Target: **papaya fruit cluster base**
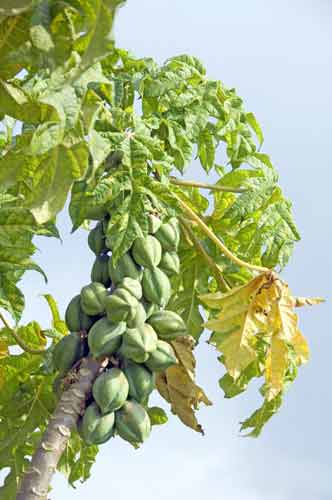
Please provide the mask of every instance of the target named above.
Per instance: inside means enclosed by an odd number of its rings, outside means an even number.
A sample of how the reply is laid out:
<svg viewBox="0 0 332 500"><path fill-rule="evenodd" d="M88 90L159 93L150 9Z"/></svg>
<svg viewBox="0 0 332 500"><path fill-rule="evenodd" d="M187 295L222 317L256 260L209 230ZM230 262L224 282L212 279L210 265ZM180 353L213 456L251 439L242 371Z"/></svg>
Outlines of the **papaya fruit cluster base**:
<svg viewBox="0 0 332 500"><path fill-rule="evenodd" d="M71 333L63 338L55 347L53 356L54 364L61 378L83 357L90 355L96 358L105 358L108 363L106 370L101 373L94 383L90 400L78 426L79 431L86 444L103 444L116 434L137 448L150 435L151 423L147 409L149 397L155 387L155 375L176 363L177 359L170 341L187 334L186 325L180 315L166 308L172 293L171 276L180 272L180 264L177 252L180 236L178 221L174 218L163 223L155 214L149 217L149 235L136 239L129 251L114 264L111 253L114 239L108 235L108 218L104 217L89 234L88 243L96 258L91 271L91 283L83 287L80 293L71 300L67 308L65 319Z"/></svg>

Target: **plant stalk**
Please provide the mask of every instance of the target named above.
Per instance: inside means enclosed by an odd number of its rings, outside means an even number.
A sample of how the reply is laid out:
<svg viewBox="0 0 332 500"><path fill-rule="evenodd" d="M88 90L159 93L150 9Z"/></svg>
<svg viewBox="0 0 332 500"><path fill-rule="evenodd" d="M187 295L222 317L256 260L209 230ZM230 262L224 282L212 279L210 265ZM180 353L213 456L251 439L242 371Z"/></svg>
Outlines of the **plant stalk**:
<svg viewBox="0 0 332 500"><path fill-rule="evenodd" d="M230 288L222 274L221 270L219 268L211 257L207 252L199 240L194 233L187 221L182 217L180 217L181 224L182 224L190 239L197 250L206 261L208 265L211 269L222 291L226 291L230 290Z"/></svg>
<svg viewBox="0 0 332 500"><path fill-rule="evenodd" d="M253 271L264 272L268 272L271 270L265 267L253 265L246 262L234 255L220 240L215 234L203 221L180 197L173 193L173 194L179 203L185 211L199 226L203 231L216 245L221 251L224 255L228 257L231 261L240 266L248 269Z"/></svg>
<svg viewBox="0 0 332 500"><path fill-rule="evenodd" d="M248 191L247 189L243 188L235 188L224 186L195 181L190 180L190 181L174 178L176 177L171 177L170 182L175 185L186 187L195 187L217 191L225 192L238 193L242 193Z"/></svg>

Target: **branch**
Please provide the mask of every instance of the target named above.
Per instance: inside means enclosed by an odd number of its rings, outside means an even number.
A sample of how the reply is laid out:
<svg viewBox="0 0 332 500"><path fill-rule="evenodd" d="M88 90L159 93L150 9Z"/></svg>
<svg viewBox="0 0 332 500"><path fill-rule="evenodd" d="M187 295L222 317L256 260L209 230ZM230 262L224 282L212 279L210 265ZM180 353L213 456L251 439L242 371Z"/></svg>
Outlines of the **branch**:
<svg viewBox="0 0 332 500"><path fill-rule="evenodd" d="M222 252L225 255L233 262L238 265L254 271L265 272L271 271L267 268L262 266L257 266L246 262L234 255L220 240L215 234L191 208L174 193L173 194L182 207L187 213L199 226L203 231L216 245Z"/></svg>
<svg viewBox="0 0 332 500"><path fill-rule="evenodd" d="M15 339L18 345L25 351L31 354L37 355L41 354L45 354L46 350L44 349L36 349L32 348L26 344L24 340L23 341L17 333L16 330L11 327L1 312L0 314L0 319L3 323L5 327L9 330L11 334Z"/></svg>
<svg viewBox="0 0 332 500"><path fill-rule="evenodd" d="M236 193L243 193L247 191L248 191L248 189L242 188L234 188L223 186L212 184L204 183L202 182L181 180L174 177L170 177L170 181L172 184L187 187L195 187L217 191Z"/></svg>
<svg viewBox="0 0 332 500"><path fill-rule="evenodd" d="M214 275L216 280L219 284L220 288L224 291L230 290L230 288L223 276L221 271L215 262L207 252L199 240L194 233L187 221L182 217L180 217L181 224L183 225L184 230L188 232L193 245L195 246L197 250L202 256L206 261L208 265L211 269Z"/></svg>
<svg viewBox="0 0 332 500"><path fill-rule="evenodd" d="M104 367L103 361L98 361L90 357L84 359L78 373L78 381L70 386L70 388L62 394L56 409L50 420L41 442L32 459L30 465L23 478L16 500L47 500L49 485L58 463L69 439L72 431L76 426L79 418L84 411L87 399L91 392L92 385L99 373Z"/></svg>

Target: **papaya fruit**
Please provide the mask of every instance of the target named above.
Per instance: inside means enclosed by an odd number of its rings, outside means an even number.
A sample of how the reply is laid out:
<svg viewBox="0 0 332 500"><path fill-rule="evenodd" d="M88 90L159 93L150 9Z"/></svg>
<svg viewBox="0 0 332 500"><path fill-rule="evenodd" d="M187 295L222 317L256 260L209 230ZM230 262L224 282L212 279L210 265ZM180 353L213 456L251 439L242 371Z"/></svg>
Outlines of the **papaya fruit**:
<svg viewBox="0 0 332 500"><path fill-rule="evenodd" d="M152 314L156 312L160 309L158 304L155 304L144 300L141 302L145 310L146 314L146 319L148 319Z"/></svg>
<svg viewBox="0 0 332 500"><path fill-rule="evenodd" d="M71 332L88 331L94 322L93 318L84 313L81 307L81 298L79 294L70 301L67 307L65 314L65 320L68 328Z"/></svg>
<svg viewBox="0 0 332 500"><path fill-rule="evenodd" d="M86 409L83 417L78 427L78 431L87 445L99 445L104 443L110 439L114 435L115 413L109 413L105 415L102 415L96 403L92 402Z"/></svg>
<svg viewBox="0 0 332 500"><path fill-rule="evenodd" d="M109 259L108 255L101 255L96 258L91 271L91 281L93 282L97 282L101 283L107 288L109 288L111 284L111 281L108 270L108 263Z"/></svg>
<svg viewBox="0 0 332 500"><path fill-rule="evenodd" d="M142 284L144 298L148 301L159 305L163 307L167 304L170 298L171 294L171 285L169 279L165 273L161 269L157 268L150 269L146 268L143 273Z"/></svg>
<svg viewBox="0 0 332 500"><path fill-rule="evenodd" d="M148 320L148 323L153 327L157 334L160 339L165 340L174 340L176 337L186 335L187 333L187 328L185 323L181 317L176 313L172 311L168 310L164 310L152 314Z"/></svg>
<svg viewBox="0 0 332 500"><path fill-rule="evenodd" d="M103 229L102 223L99 222L89 233L88 240L88 245L91 250L98 256L106 252L107 250L106 244L105 241L105 235Z"/></svg>
<svg viewBox="0 0 332 500"><path fill-rule="evenodd" d="M169 276L180 273L180 260L178 254L175 252L164 252L162 256L161 261L159 265L160 269L161 269Z"/></svg>
<svg viewBox="0 0 332 500"><path fill-rule="evenodd" d="M53 351L53 362L56 369L63 375L68 372L77 361L87 354L86 343L82 341L81 337L78 333L74 332L68 335L64 336L56 345Z"/></svg>
<svg viewBox="0 0 332 500"><path fill-rule="evenodd" d="M154 372L163 371L173 365L177 363L177 358L174 351L172 347L169 343L162 340L158 340L157 344L157 348L151 353L145 364L149 369L150 371Z"/></svg>
<svg viewBox="0 0 332 500"><path fill-rule="evenodd" d="M81 293L81 306L83 311L87 314L93 316L98 315L104 313L105 309L105 300L108 295L108 291L103 284L96 282L92 282L92 283L82 288Z"/></svg>
<svg viewBox="0 0 332 500"><path fill-rule="evenodd" d="M109 261L109 274L111 278L112 284L116 285L120 282L126 277L129 277L136 280L140 281L142 276L142 271L136 264L128 252L120 258L115 266L113 264L112 257Z"/></svg>
<svg viewBox="0 0 332 500"><path fill-rule="evenodd" d="M133 279L129 277L125 277L118 285L117 289L118 288L124 289L131 293L138 301L142 298L142 287L140 281Z"/></svg>
<svg viewBox="0 0 332 500"><path fill-rule="evenodd" d="M149 416L147 412L142 405L133 400L127 400L121 409L115 413L115 425L116 431L121 438L131 443L136 449L149 437L151 430L151 424Z"/></svg>
<svg viewBox="0 0 332 500"><path fill-rule="evenodd" d="M148 400L149 396L155 387L155 378L153 374L146 368L143 365L128 361L126 367L124 368L124 372L127 378L129 385L129 396L134 399L139 403L146 404Z"/></svg>
<svg viewBox="0 0 332 500"><path fill-rule="evenodd" d="M128 328L135 328L140 326L144 324L147 318L146 312L144 307L141 302L138 302L134 318L128 317L126 321Z"/></svg>
<svg viewBox="0 0 332 500"><path fill-rule="evenodd" d="M88 340L89 347L92 354L95 358L102 356L108 356L118 350L121 344L122 339L122 335L126 330L126 322L112 323L106 318L102 318L95 323L89 331Z"/></svg>
<svg viewBox="0 0 332 500"><path fill-rule="evenodd" d="M180 232L178 223L177 219L173 216L167 223L163 223L155 234L154 236L158 239L164 251L176 251L180 241Z"/></svg>
<svg viewBox="0 0 332 500"><path fill-rule="evenodd" d="M93 385L92 390L93 397L101 411L102 414L106 414L119 409L127 399L129 390L129 386L128 381L123 371L117 368L112 368L98 376Z"/></svg>
<svg viewBox="0 0 332 500"><path fill-rule="evenodd" d="M161 226L162 222L160 218L153 214L149 214L148 219L148 230L149 234L155 234Z"/></svg>
<svg viewBox="0 0 332 500"><path fill-rule="evenodd" d="M137 300L131 293L124 289L118 288L110 295L105 299L105 308L108 319L113 322L124 321L128 318L134 318L138 304Z"/></svg>
<svg viewBox="0 0 332 500"><path fill-rule="evenodd" d="M136 328L128 328L123 336L120 351L123 356L138 363L143 363L148 359L150 355L157 347L158 338L156 333L150 324L144 324Z"/></svg>
<svg viewBox="0 0 332 500"><path fill-rule="evenodd" d="M160 243L153 235L149 235L145 237L140 237L135 240L132 247L132 254L134 259L137 264L145 267L152 268L157 266L160 262L162 254L162 248Z"/></svg>

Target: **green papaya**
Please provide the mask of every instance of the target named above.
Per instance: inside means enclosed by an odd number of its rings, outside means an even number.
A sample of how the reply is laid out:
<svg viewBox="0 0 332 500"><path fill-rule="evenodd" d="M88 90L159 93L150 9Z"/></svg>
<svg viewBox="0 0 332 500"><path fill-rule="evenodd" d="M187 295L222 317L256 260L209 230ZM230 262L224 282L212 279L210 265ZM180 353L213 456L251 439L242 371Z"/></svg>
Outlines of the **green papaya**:
<svg viewBox="0 0 332 500"><path fill-rule="evenodd" d="M112 323L107 318L103 318L98 320L89 331L88 340L89 347L92 354L96 358L103 356L108 356L117 351L121 344L122 335L126 330L126 322Z"/></svg>
<svg viewBox="0 0 332 500"><path fill-rule="evenodd" d="M128 318L134 318L138 304L137 300L131 293L124 289L118 288L110 295L105 299L105 306L107 317L112 322L124 321Z"/></svg>
<svg viewBox="0 0 332 500"><path fill-rule="evenodd" d="M135 315L133 318L128 317L126 321L128 328L135 328L140 326L144 324L147 318L146 312L144 307L142 303L138 302Z"/></svg>
<svg viewBox="0 0 332 500"><path fill-rule="evenodd" d="M81 306L83 311L87 314L93 316L98 315L104 313L105 309L105 300L108 295L108 291L103 284L96 282L92 282L92 283L82 288L81 293Z"/></svg>
<svg viewBox="0 0 332 500"><path fill-rule="evenodd" d="M151 353L147 361L145 361L145 365L153 372L162 371L177 363L177 359L173 348L169 343L162 340L158 340L157 344L157 348Z"/></svg>
<svg viewBox="0 0 332 500"><path fill-rule="evenodd" d="M126 277L119 283L117 288L121 288L126 290L132 294L138 301L142 298L142 287L140 281L133 279L129 277Z"/></svg>
<svg viewBox="0 0 332 500"><path fill-rule="evenodd" d="M107 251L107 248L105 242L105 235L103 229L102 223L98 223L90 232L88 238L88 245L91 250L98 256Z"/></svg>
<svg viewBox="0 0 332 500"><path fill-rule="evenodd" d="M127 400L121 409L116 412L115 417L115 427L118 434L121 438L131 443L136 449L141 444L149 437L151 430L151 424L149 416L143 406L133 400Z"/></svg>
<svg viewBox="0 0 332 500"><path fill-rule="evenodd" d="M109 288L111 284L111 281L108 270L108 265L109 257L106 255L101 255L96 258L92 268L91 275L91 281L93 282L97 282L101 283L107 288Z"/></svg>
<svg viewBox="0 0 332 500"><path fill-rule="evenodd" d="M111 368L109 371L105 372L98 376L93 385L92 392L94 399L99 407L103 415L114 411L122 407L128 396L129 388L128 380L122 370L115 368Z"/></svg>
<svg viewBox="0 0 332 500"><path fill-rule="evenodd" d="M148 232L151 234L155 234L161 226L162 222L160 218L153 214L149 214L148 219Z"/></svg>
<svg viewBox="0 0 332 500"><path fill-rule="evenodd" d="M79 294L71 300L67 307L65 315L65 320L69 330L72 332L88 331L92 325L94 321L91 317L84 313L81 307L81 298Z"/></svg>
<svg viewBox="0 0 332 500"><path fill-rule="evenodd" d="M136 328L130 329L132 328L127 329L123 336L120 351L123 356L136 362L137 363L143 363L148 359L150 355L157 347L158 338L156 333L152 327L148 324L144 324Z"/></svg>
<svg viewBox="0 0 332 500"><path fill-rule="evenodd" d="M165 273L161 269L157 268L149 269L149 268L144 269L142 281L143 294L146 300L153 303L157 304L163 307L167 304L170 298L171 294L171 285L169 279Z"/></svg>
<svg viewBox="0 0 332 500"><path fill-rule="evenodd" d="M136 280L141 281L142 273L141 269L137 266L132 258L128 252L120 258L115 266L113 264L112 257L109 261L109 274L111 278L113 284L116 285L120 282L126 277L129 277Z"/></svg>
<svg viewBox="0 0 332 500"><path fill-rule="evenodd" d="M160 309L158 304L156 304L143 300L142 303L146 313L146 319L148 319L152 314L156 312Z"/></svg>
<svg viewBox="0 0 332 500"><path fill-rule="evenodd" d="M185 323L181 317L176 313L172 311L168 310L164 310L155 313L148 318L148 323L152 326L158 335L162 340L172 340L179 336L187 335L187 328Z"/></svg>
<svg viewBox="0 0 332 500"><path fill-rule="evenodd" d="M65 336L57 343L53 351L53 362L56 369L63 375L68 372L77 361L87 354L86 344L78 333L74 332Z"/></svg>
<svg viewBox="0 0 332 500"><path fill-rule="evenodd" d="M145 237L140 237L135 240L132 247L132 253L133 257L137 264L145 267L152 268L157 266L160 262L162 254L162 248L160 243L153 235L149 235Z"/></svg>
<svg viewBox="0 0 332 500"><path fill-rule="evenodd" d="M110 439L114 435L115 413L109 413L105 415L102 415L96 403L92 402L86 409L78 429L80 434L87 445L99 445L104 443Z"/></svg>
<svg viewBox="0 0 332 500"><path fill-rule="evenodd" d="M159 241L164 251L172 251L177 250L180 240L180 232L178 223L177 219L173 217L169 222L162 224L159 229L155 234L155 236Z"/></svg>
<svg viewBox="0 0 332 500"><path fill-rule="evenodd" d="M155 387L155 378L153 374L146 368L143 365L132 362L128 362L126 367L124 368L124 372L127 378L129 385L129 396L142 404L146 404L149 396Z"/></svg>
<svg viewBox="0 0 332 500"><path fill-rule="evenodd" d="M161 261L159 265L160 269L161 269L169 276L180 273L180 260L178 254L175 252L164 252Z"/></svg>

